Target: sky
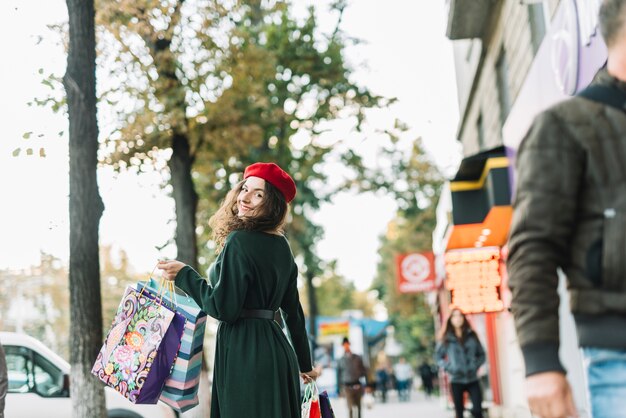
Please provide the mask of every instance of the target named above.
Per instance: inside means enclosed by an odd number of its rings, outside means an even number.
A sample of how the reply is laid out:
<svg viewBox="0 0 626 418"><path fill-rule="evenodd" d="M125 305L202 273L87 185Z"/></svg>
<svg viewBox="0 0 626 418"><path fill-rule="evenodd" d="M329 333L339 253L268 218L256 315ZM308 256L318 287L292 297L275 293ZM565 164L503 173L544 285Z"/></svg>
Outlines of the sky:
<svg viewBox="0 0 626 418"><path fill-rule="evenodd" d="M64 0L3 0L0 4L0 13L5 23L0 26L0 38L11 41L4 43L4 64L0 66L0 79L3 84L0 99L0 119L3 129L0 144L0 251L0 269L21 269L37 263L41 250L67 261L69 251L67 122L63 114L52 114L49 110L26 105L36 97L43 97L47 90L38 71L63 75L66 57L49 32L47 25L67 21L67 11ZM399 99L391 108L369 112L365 135L353 136L368 165L378 164L376 129L388 128L397 117L412 128L402 139L405 144L421 136L427 151L446 175L452 176L460 160L460 147L455 138L458 120L458 112L451 45L445 37L444 1L385 0L384 8L379 0L351 0L342 20L341 29L349 36L363 41L345 51L347 60L354 69L353 79L378 94ZM161 246L173 236L173 200L160 188L161 178L158 174L135 176L127 174L116 177L106 168L99 171L99 185L105 208L100 228L100 245L112 245L127 252L136 271L148 274L160 256L173 257L176 253L172 245L159 253L154 246ZM394 215L396 207L391 199L380 195L351 193L339 193L313 217L325 228L325 237L317 245L322 259L338 259L338 272L354 282L359 289L367 288L375 276L379 238ZM320 24L328 30L334 26L337 17L327 12L328 0L316 1ZM294 0L299 14L314 1ZM47 157L39 158L39 150L43 146ZM28 147L33 149L33 156L25 154ZM12 153L19 148L19 155L15 158Z"/></svg>

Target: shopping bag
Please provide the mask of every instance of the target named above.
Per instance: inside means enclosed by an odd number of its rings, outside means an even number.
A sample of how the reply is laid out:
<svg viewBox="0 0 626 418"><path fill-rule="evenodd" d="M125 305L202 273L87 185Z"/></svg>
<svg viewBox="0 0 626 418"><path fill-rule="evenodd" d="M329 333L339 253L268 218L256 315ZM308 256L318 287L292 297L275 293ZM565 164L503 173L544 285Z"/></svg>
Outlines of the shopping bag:
<svg viewBox="0 0 626 418"><path fill-rule="evenodd" d="M335 418L334 412L332 408L328 394L326 390L322 391L324 392L319 393L319 401L321 413L321 418Z"/></svg>
<svg viewBox="0 0 626 418"><path fill-rule="evenodd" d="M170 376L166 381L160 400L166 403L180 412L184 412L199 404L198 392L202 361L204 335L207 318L207 314L201 310L192 298L176 287L174 293L167 292L163 294L163 303L185 317L186 321L180 347ZM151 293L158 292L159 282L152 278L147 282L138 282L138 289L147 288Z"/></svg>
<svg viewBox="0 0 626 418"><path fill-rule="evenodd" d="M301 418L321 418L321 413L319 399L319 392L317 386L315 382L310 382L305 385L305 391L303 401L301 408Z"/></svg>
<svg viewBox="0 0 626 418"><path fill-rule="evenodd" d="M368 409L372 409L375 403L375 399L373 395L371 393L367 392L363 395L362 401L364 406Z"/></svg>
<svg viewBox="0 0 626 418"><path fill-rule="evenodd" d="M165 381L169 375L180 345L185 319L146 292L140 292L131 286L128 286L119 306L114 320L92 369L92 374L134 403L153 404L157 402L163 389Z"/></svg>

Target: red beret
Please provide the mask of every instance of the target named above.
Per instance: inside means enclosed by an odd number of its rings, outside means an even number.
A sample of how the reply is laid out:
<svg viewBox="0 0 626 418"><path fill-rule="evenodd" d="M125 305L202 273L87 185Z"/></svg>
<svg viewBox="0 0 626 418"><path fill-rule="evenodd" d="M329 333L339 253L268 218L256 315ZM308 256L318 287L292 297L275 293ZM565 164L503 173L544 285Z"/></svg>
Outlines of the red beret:
<svg viewBox="0 0 626 418"><path fill-rule="evenodd" d="M244 172L244 179L252 176L261 178L267 181L279 190L283 195L287 203L291 202L294 198L296 194L296 186L294 181L288 173L283 170L277 165L273 163L254 163L246 168Z"/></svg>

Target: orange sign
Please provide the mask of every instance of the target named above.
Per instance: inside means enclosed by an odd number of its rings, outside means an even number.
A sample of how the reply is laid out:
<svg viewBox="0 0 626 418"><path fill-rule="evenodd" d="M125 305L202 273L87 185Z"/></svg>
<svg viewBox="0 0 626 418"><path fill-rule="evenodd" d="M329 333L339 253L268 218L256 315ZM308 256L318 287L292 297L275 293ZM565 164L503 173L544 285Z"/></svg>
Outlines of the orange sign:
<svg viewBox="0 0 626 418"><path fill-rule="evenodd" d="M446 283L446 288L452 292L452 304L459 308L466 313L495 312L503 310L503 303L500 297L501 276L500 271L500 247L488 247L480 249L453 250L445 253Z"/></svg>
<svg viewBox="0 0 626 418"><path fill-rule="evenodd" d="M432 252L425 252L421 253L412 253L396 256L397 272L398 281L397 282L399 293L412 293L436 290L435 277L434 257Z"/></svg>

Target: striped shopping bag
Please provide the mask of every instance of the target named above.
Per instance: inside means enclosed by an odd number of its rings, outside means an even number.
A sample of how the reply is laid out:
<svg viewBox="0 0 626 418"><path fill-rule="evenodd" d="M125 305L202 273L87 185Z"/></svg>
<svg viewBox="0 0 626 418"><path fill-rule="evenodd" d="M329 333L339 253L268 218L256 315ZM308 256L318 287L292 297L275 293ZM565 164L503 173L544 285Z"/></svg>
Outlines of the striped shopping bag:
<svg viewBox="0 0 626 418"><path fill-rule="evenodd" d="M184 412L199 404L198 391L201 369L204 334L207 316L189 295L187 295L177 287L174 295L167 293L163 295L164 304L171 307L186 318L186 322L179 351L170 376L159 399L178 411ZM159 289L159 281L152 278L147 282L138 282L138 291L146 286L153 291Z"/></svg>

